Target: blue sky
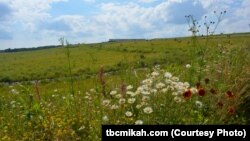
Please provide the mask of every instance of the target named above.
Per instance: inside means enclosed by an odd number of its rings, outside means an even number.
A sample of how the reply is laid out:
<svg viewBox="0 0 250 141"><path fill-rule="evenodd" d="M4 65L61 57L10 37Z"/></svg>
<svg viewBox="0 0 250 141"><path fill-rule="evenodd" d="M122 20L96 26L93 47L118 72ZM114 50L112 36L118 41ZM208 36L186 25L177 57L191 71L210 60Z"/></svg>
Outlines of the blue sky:
<svg viewBox="0 0 250 141"><path fill-rule="evenodd" d="M219 12L226 10L227 14L223 18L217 30L217 33L250 32L250 0L125 0L39 0L0 0L0 49L43 46L48 45L55 45L59 44L58 39L63 36L71 43L90 43L107 41L112 38L144 38L148 39L155 38L163 38L170 37L187 36L191 34L188 30L188 26L184 16L191 14L202 24L206 15L212 19L216 17L213 13L215 10ZM201 28L201 35L203 30Z"/></svg>

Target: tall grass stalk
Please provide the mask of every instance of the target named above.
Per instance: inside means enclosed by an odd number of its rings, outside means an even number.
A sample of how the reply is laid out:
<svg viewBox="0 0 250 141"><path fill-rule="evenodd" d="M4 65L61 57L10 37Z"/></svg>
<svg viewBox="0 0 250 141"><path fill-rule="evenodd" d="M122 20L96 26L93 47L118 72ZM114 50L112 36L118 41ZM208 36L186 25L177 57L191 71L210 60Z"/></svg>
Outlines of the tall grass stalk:
<svg viewBox="0 0 250 141"><path fill-rule="evenodd" d="M70 92L73 96L74 94L74 82L72 73L72 69L70 55L70 48L69 50L70 46L70 45L68 41L63 38L65 37L63 37L59 39L59 41L63 47L65 42L66 43L65 50L66 48L66 53L68 69L70 80Z"/></svg>

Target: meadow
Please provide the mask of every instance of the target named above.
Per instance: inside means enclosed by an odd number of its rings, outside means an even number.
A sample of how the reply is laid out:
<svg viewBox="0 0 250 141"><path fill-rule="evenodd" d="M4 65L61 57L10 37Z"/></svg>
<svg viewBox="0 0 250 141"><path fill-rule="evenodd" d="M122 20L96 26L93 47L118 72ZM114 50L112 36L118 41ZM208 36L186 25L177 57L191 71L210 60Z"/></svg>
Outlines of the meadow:
<svg viewBox="0 0 250 141"><path fill-rule="evenodd" d="M141 41L111 42L92 44L69 45L56 48L39 50L8 53L0 53L0 140L94 140L101 140L101 124L108 124L215 124L250 124L250 118L250 85L250 33L238 34L165 39L157 39Z"/></svg>

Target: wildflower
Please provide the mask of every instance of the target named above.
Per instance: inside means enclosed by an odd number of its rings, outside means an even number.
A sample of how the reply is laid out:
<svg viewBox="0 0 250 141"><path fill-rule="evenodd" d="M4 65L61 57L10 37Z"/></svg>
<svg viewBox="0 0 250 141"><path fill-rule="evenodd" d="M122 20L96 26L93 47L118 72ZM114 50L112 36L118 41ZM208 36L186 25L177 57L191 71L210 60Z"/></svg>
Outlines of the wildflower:
<svg viewBox="0 0 250 141"><path fill-rule="evenodd" d="M142 101L140 104L143 106L147 106L148 105L147 101Z"/></svg>
<svg viewBox="0 0 250 141"><path fill-rule="evenodd" d="M135 98L129 98L128 101L129 104L133 104L136 100Z"/></svg>
<svg viewBox="0 0 250 141"><path fill-rule="evenodd" d="M105 122L109 121L109 119L106 115L102 117L102 120Z"/></svg>
<svg viewBox="0 0 250 141"><path fill-rule="evenodd" d="M161 91L161 92L166 93L169 89L169 87L165 88L164 87Z"/></svg>
<svg viewBox="0 0 250 141"><path fill-rule="evenodd" d="M11 101L10 104L12 105L16 103L16 101Z"/></svg>
<svg viewBox="0 0 250 141"><path fill-rule="evenodd" d="M191 85L187 82L184 82L183 85L185 88L189 88L190 86Z"/></svg>
<svg viewBox="0 0 250 141"><path fill-rule="evenodd" d="M149 95L151 93L147 91L142 91L141 94L145 95Z"/></svg>
<svg viewBox="0 0 250 141"><path fill-rule="evenodd" d="M200 96L204 96L205 94L205 90L203 88L199 88L201 89L198 89L198 93Z"/></svg>
<svg viewBox="0 0 250 141"><path fill-rule="evenodd" d="M115 94L115 98L119 99L123 96L121 94L117 94L116 96Z"/></svg>
<svg viewBox="0 0 250 141"><path fill-rule="evenodd" d="M135 120L135 125L142 125L143 123L143 121L141 120L137 120L136 122Z"/></svg>
<svg viewBox="0 0 250 141"><path fill-rule="evenodd" d="M172 76L172 74L168 72L167 72L163 75L167 78L170 79Z"/></svg>
<svg viewBox="0 0 250 141"><path fill-rule="evenodd" d="M218 107L222 108L224 106L223 102L220 101L217 103Z"/></svg>
<svg viewBox="0 0 250 141"><path fill-rule="evenodd" d="M176 82L180 80L179 79L178 77L172 77L172 80Z"/></svg>
<svg viewBox="0 0 250 141"><path fill-rule="evenodd" d="M190 64L186 64L186 68L190 68L192 66Z"/></svg>
<svg viewBox="0 0 250 141"><path fill-rule="evenodd" d="M233 98L234 96L233 92L229 91L226 92L228 93L226 93L229 98Z"/></svg>
<svg viewBox="0 0 250 141"><path fill-rule="evenodd" d="M178 88L175 92L177 95L182 94L187 90L188 90L188 89L181 87L182 88Z"/></svg>
<svg viewBox="0 0 250 141"><path fill-rule="evenodd" d="M91 100L93 99L89 96L85 96L84 98L90 100Z"/></svg>
<svg viewBox="0 0 250 141"><path fill-rule="evenodd" d="M175 88L172 86L169 87L172 92Z"/></svg>
<svg viewBox="0 0 250 141"><path fill-rule="evenodd" d="M133 88L133 86L131 85L129 85L125 88L128 90L134 89Z"/></svg>
<svg viewBox="0 0 250 141"><path fill-rule="evenodd" d="M171 80L167 79L165 81L166 84L171 84L173 82Z"/></svg>
<svg viewBox="0 0 250 141"><path fill-rule="evenodd" d="M235 108L233 107L229 107L228 110L228 114L233 115L235 114Z"/></svg>
<svg viewBox="0 0 250 141"><path fill-rule="evenodd" d="M158 64L154 66L156 69L160 69L160 65Z"/></svg>
<svg viewBox="0 0 250 141"><path fill-rule="evenodd" d="M159 74L160 73L155 71L150 74L155 77L159 75Z"/></svg>
<svg viewBox="0 0 250 141"><path fill-rule="evenodd" d="M122 98L120 99L119 100L119 104L122 104L120 105L125 104L126 100L127 99Z"/></svg>
<svg viewBox="0 0 250 141"><path fill-rule="evenodd" d="M134 95L134 92L130 91L127 91L126 94L130 95Z"/></svg>
<svg viewBox="0 0 250 141"><path fill-rule="evenodd" d="M156 92L157 94L157 90L155 89L151 89L150 92L155 94Z"/></svg>
<svg viewBox="0 0 250 141"><path fill-rule="evenodd" d="M192 93L190 89L186 90L183 94L184 98L190 98L192 95Z"/></svg>
<svg viewBox="0 0 250 141"><path fill-rule="evenodd" d="M137 92L133 92L133 94L132 92L130 96L133 97L139 94Z"/></svg>
<svg viewBox="0 0 250 141"><path fill-rule="evenodd" d="M202 108L203 106L202 102L201 102L197 100L195 103L198 108Z"/></svg>
<svg viewBox="0 0 250 141"><path fill-rule="evenodd" d="M174 101L178 103L182 102L182 99L180 97L176 96L174 97Z"/></svg>
<svg viewBox="0 0 250 141"><path fill-rule="evenodd" d="M197 89L201 88L201 84L202 83L198 82L197 81L196 86Z"/></svg>
<svg viewBox="0 0 250 141"><path fill-rule="evenodd" d="M149 114L150 114L154 111L153 110L151 107L147 107L143 109L144 113Z"/></svg>
<svg viewBox="0 0 250 141"><path fill-rule="evenodd" d="M67 98L64 96L61 98L64 100Z"/></svg>
<svg viewBox="0 0 250 141"><path fill-rule="evenodd" d="M19 92L15 89L11 89L11 93L14 94L19 94Z"/></svg>
<svg viewBox="0 0 250 141"><path fill-rule="evenodd" d="M157 83L155 87L158 89L163 89L161 88L165 87L165 84L161 82L159 83Z"/></svg>
<svg viewBox="0 0 250 141"><path fill-rule="evenodd" d="M95 93L96 93L96 90L94 89L90 89L90 92Z"/></svg>
<svg viewBox="0 0 250 141"><path fill-rule="evenodd" d="M212 88L210 89L210 93L215 94L216 94L216 90Z"/></svg>
<svg viewBox="0 0 250 141"><path fill-rule="evenodd" d="M135 108L139 109L143 106L139 104L135 106L137 107Z"/></svg>
<svg viewBox="0 0 250 141"><path fill-rule="evenodd" d="M110 95L116 95L117 93L118 92L114 90L110 92Z"/></svg>
<svg viewBox="0 0 250 141"><path fill-rule="evenodd" d="M85 129L85 126L84 125L82 126L77 130L80 131L82 130Z"/></svg>
<svg viewBox="0 0 250 141"><path fill-rule="evenodd" d="M102 103L104 106L108 106L110 104L110 100L103 100Z"/></svg>
<svg viewBox="0 0 250 141"><path fill-rule="evenodd" d="M181 88L183 87L183 83L181 82L173 82L172 84L176 89Z"/></svg>
<svg viewBox="0 0 250 141"><path fill-rule="evenodd" d="M199 93L197 92L199 91L195 88L193 87L190 89L193 94Z"/></svg>
<svg viewBox="0 0 250 141"><path fill-rule="evenodd" d="M177 92L173 92L172 94L173 96L177 96L179 94Z"/></svg>
<svg viewBox="0 0 250 141"><path fill-rule="evenodd" d="M145 102L150 100L150 97L148 96L143 96L142 98L142 102L143 100Z"/></svg>
<svg viewBox="0 0 250 141"><path fill-rule="evenodd" d="M119 106L115 104L111 106L110 109L115 110L119 108Z"/></svg>
<svg viewBox="0 0 250 141"><path fill-rule="evenodd" d="M149 86L152 85L153 81L150 79L146 79L142 81L142 84L149 85Z"/></svg>
<svg viewBox="0 0 250 141"><path fill-rule="evenodd" d="M88 92L84 93L87 95L90 95L90 93Z"/></svg>
<svg viewBox="0 0 250 141"><path fill-rule="evenodd" d="M141 86L139 86L136 91L136 93L142 93L140 92L144 90L145 89Z"/></svg>
<svg viewBox="0 0 250 141"><path fill-rule="evenodd" d="M204 80L206 84L208 84L210 80L208 78L204 78L206 79Z"/></svg>
<svg viewBox="0 0 250 141"><path fill-rule="evenodd" d="M134 114L132 112L128 111L126 111L125 115L128 117L130 117Z"/></svg>

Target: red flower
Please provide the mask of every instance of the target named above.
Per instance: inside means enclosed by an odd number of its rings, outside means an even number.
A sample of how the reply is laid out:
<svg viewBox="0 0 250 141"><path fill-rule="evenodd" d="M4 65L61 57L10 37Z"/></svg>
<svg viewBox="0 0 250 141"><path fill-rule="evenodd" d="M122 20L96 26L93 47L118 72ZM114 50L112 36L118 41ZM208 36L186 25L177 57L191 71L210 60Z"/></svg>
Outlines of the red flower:
<svg viewBox="0 0 250 141"><path fill-rule="evenodd" d="M204 78L206 79L204 80L206 84L208 84L210 80L208 78Z"/></svg>
<svg viewBox="0 0 250 141"><path fill-rule="evenodd" d="M204 96L205 94L205 90L203 88L199 88L201 89L198 89L198 93L200 96Z"/></svg>
<svg viewBox="0 0 250 141"><path fill-rule="evenodd" d="M217 93L215 89L211 88L210 91L210 93L215 94Z"/></svg>
<svg viewBox="0 0 250 141"><path fill-rule="evenodd" d="M193 95L192 94L191 90L188 90L183 93L184 98L189 98Z"/></svg>
<svg viewBox="0 0 250 141"><path fill-rule="evenodd" d="M223 102L220 101L216 104L221 108L224 106Z"/></svg>
<svg viewBox="0 0 250 141"><path fill-rule="evenodd" d="M226 93L229 98L233 98L234 96L234 95L231 91L227 91L227 93Z"/></svg>
<svg viewBox="0 0 250 141"><path fill-rule="evenodd" d="M234 107L229 107L228 110L228 114L232 115L236 114L234 113L236 112Z"/></svg>

